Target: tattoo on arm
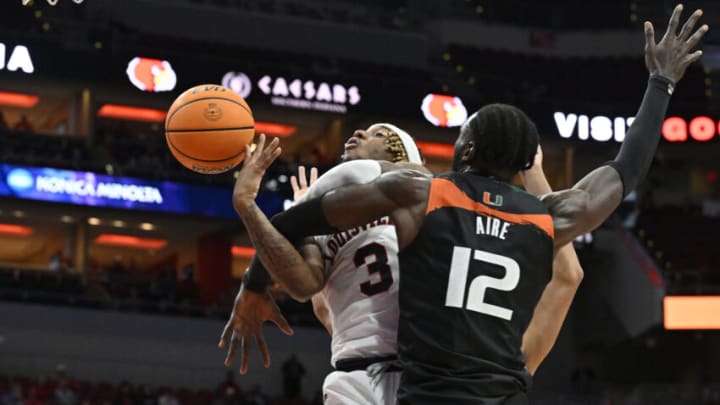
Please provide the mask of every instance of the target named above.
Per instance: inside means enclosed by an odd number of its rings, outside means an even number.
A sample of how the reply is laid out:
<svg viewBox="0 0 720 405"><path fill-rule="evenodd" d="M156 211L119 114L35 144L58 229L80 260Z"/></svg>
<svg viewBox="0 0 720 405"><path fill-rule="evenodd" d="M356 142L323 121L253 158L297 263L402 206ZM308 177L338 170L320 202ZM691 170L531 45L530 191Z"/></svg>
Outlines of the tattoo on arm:
<svg viewBox="0 0 720 405"><path fill-rule="evenodd" d="M301 255L295 248L271 223L257 205L253 202L241 216L252 242L256 249L256 253L263 264L278 282L296 299L305 300L320 289L324 282L324 273L312 271Z"/></svg>

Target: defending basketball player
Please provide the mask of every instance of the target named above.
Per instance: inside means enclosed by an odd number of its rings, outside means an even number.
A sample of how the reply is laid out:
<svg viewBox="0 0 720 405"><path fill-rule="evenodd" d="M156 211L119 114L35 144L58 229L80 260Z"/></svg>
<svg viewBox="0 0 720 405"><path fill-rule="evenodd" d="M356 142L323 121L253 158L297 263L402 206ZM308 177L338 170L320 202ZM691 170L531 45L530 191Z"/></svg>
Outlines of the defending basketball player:
<svg viewBox="0 0 720 405"><path fill-rule="evenodd" d="M270 270L295 298L304 300L313 293L313 304L318 317L332 335L332 364L338 370L327 376L323 389L326 404L366 403L371 404L394 404L399 378L398 367L388 363L396 359L398 264L395 231L391 224L380 222L355 231L313 238L300 247L306 266L297 266L294 262L280 263ZM343 160L352 160L358 157L374 158L385 163L359 161L328 173L306 195L311 198L348 182L366 182L378 176L389 159L398 162L421 162L413 139L399 128L385 124L372 126L366 131L357 131L347 144ZM552 281L546 289L523 342L523 351L526 355L528 372L533 373L552 348L582 277L582 270L571 246L566 246L558 255ZM547 193L551 191L542 171L542 154L539 148L535 167L525 174L526 187L536 193ZM251 235L256 232L268 236L277 232L267 224L264 229L244 218ZM291 182L296 193L304 193L308 187L303 168L299 172L300 185L294 177ZM247 304L235 309L235 315L251 310ZM229 360L239 338L236 334L231 341ZM261 300L253 309L270 304ZM229 323L224 335L233 331ZM294 247L287 242L284 252ZM265 245L259 243L258 248L262 253ZM264 151L271 154L272 145ZM244 291L241 296L255 293ZM383 369L383 373L372 372Z"/></svg>
<svg viewBox="0 0 720 405"><path fill-rule="evenodd" d="M508 183L515 174L531 167L539 138L534 124L520 109L505 105L488 105L477 112L463 125L455 147L452 171L433 178L412 169L386 172L370 184L349 186L298 205L273 219L274 226L293 242L309 234L327 234L356 227L389 214L396 227L400 250L400 267L403 286L400 292L399 355L404 368L398 398L400 404L449 403L526 403L530 377L525 369L521 350L523 334L550 275L554 249L599 226L646 175L661 134L660 130L671 94L689 64L701 58L701 51L691 52L708 29L706 24L690 35L702 12L696 10L677 35L682 6L676 6L664 37L656 45L652 24L645 22L646 41L645 60L651 77L636 119L615 159L584 177L573 188L544 196L541 201L514 188ZM243 168L234 192L234 205L240 213L251 207L260 181L257 170Z"/></svg>

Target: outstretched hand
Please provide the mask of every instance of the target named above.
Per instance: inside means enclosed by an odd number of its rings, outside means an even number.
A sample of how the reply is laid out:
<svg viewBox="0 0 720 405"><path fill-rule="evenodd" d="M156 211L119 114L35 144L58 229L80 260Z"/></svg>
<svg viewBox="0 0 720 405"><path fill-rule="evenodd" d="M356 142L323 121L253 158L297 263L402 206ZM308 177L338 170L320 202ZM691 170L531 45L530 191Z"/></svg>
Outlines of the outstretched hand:
<svg viewBox="0 0 720 405"><path fill-rule="evenodd" d="M313 167L310 170L309 182L306 177L306 171L304 166L300 165L298 168L298 175L297 177L293 175L290 180L293 191L294 202L298 202L307 191L312 184L317 180L318 176L318 172L317 168Z"/></svg>
<svg viewBox="0 0 720 405"><path fill-rule="evenodd" d="M224 364L230 367L239 343L242 350L240 371L243 375L247 373L249 361L249 340L254 337L263 358L263 363L266 368L270 366L270 355L262 331L263 322L272 321L286 334L290 335L294 334L287 321L283 316L269 292L259 293L251 291L241 287L235 300L233 311L223 331L219 344L219 348L229 348Z"/></svg>
<svg viewBox="0 0 720 405"><path fill-rule="evenodd" d="M703 13L701 9L696 10L684 24L678 35L677 31L683 7L680 3L675 8L671 17L666 31L662 39L657 44L655 39L654 28L651 22L646 21L644 25L646 39L645 52L645 60L648 71L652 75L658 75L677 83L683 76L688 66L702 57L702 50L691 52L697 45L703 36L709 29L708 25L704 24L692 34L693 28Z"/></svg>
<svg viewBox="0 0 720 405"><path fill-rule="evenodd" d="M242 167L236 179L233 194L233 206L239 214L246 205L255 200L258 193L261 181L268 167L280 156L281 152L278 138L273 138L271 142L266 146L266 138L264 134L260 134L256 147L253 149L254 145L248 144L245 148L245 159Z"/></svg>

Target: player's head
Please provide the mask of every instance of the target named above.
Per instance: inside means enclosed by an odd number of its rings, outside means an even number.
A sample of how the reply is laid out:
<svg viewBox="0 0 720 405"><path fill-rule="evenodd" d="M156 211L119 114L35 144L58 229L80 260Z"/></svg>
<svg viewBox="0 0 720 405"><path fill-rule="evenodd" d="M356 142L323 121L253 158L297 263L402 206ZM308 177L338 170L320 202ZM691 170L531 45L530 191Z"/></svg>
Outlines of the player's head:
<svg viewBox="0 0 720 405"><path fill-rule="evenodd" d="M394 162L408 162L422 164L423 162L418 148L412 137L405 131L391 124L385 123L378 123L370 126L365 130L359 129L354 132L352 137L346 142L343 157L343 161L362 159L383 160Z"/></svg>
<svg viewBox="0 0 720 405"><path fill-rule="evenodd" d="M452 166L454 171L471 171L482 175L495 177L504 181L510 181L519 171L531 168L539 140L539 136L536 126L526 114L516 107L504 104L491 104L482 108L472 115L462 126L455 147Z"/></svg>

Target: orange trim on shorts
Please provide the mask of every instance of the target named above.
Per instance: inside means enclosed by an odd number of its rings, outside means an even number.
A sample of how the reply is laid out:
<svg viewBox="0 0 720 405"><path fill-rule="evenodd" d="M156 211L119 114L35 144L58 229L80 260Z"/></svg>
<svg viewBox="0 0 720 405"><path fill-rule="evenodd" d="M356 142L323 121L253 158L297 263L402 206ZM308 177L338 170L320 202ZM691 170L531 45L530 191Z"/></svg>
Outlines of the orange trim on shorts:
<svg viewBox="0 0 720 405"><path fill-rule="evenodd" d="M542 230L552 238L554 238L554 226L552 218L549 214L518 214L505 212L491 208L480 202L475 201L459 188L452 181L442 178L434 178L432 181L429 199L426 211L426 215L437 209L449 207L454 207L476 212L478 214L492 216L516 224L531 224Z"/></svg>

